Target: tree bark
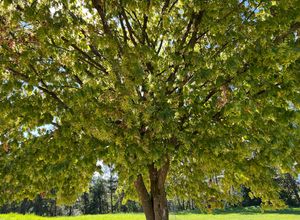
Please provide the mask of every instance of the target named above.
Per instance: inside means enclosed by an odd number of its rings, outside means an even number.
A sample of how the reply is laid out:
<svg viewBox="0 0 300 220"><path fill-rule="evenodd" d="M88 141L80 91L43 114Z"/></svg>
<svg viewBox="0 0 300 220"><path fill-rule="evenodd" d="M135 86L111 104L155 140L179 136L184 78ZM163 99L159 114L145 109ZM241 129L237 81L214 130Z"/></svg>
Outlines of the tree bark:
<svg viewBox="0 0 300 220"><path fill-rule="evenodd" d="M162 168L158 170L152 164L149 168L150 179L151 187L151 193L153 200L153 206L155 218L155 220L168 220L168 214L169 216L168 210L166 194L165 189L165 182L167 175L169 165L167 162Z"/></svg>
<svg viewBox="0 0 300 220"><path fill-rule="evenodd" d="M138 193L140 201L142 205L144 213L146 217L146 220L155 220L154 213L151 196L149 194L145 186L142 175L139 175L136 181L135 182L135 187Z"/></svg>
<svg viewBox="0 0 300 220"><path fill-rule="evenodd" d="M167 161L165 165L159 169L155 168L154 164L149 165L150 188L150 194L146 189L142 175L139 175L135 183L135 187L137 191L147 220L169 220L169 215L168 206L165 188L165 183L169 168L169 161Z"/></svg>

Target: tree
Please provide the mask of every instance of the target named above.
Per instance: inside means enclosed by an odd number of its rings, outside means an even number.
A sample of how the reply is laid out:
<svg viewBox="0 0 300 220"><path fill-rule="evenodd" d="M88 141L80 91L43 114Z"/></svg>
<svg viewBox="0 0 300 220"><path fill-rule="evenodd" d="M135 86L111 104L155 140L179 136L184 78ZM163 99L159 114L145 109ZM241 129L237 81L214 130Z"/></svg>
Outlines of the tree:
<svg viewBox="0 0 300 220"><path fill-rule="evenodd" d="M97 159L113 165L119 174L119 184L132 193L133 187L143 207L147 220L168 220L168 212L166 192L184 195L205 207L212 207L236 200L235 189L239 189L242 183L267 204L279 205L276 183L271 178L278 172L299 172L299 82L299 21L300 1L296 0L279 1L233 0L220 1L214 0L142 0L103 0L81 1L73 0L37 1L7 0L1 2L0 19L1 24L0 73L0 139L2 147L0 158L0 201L17 200L25 197L33 198L36 193L48 194L55 189L60 202L67 203L87 189L90 177L96 168Z"/></svg>
<svg viewBox="0 0 300 220"><path fill-rule="evenodd" d="M83 214L89 214L90 212L90 206L89 195L86 191L81 197L81 204L82 202L81 211Z"/></svg>
<svg viewBox="0 0 300 220"><path fill-rule="evenodd" d="M287 173L282 176L278 177L277 180L279 183L281 187L280 196L281 199L284 200L287 205L293 207L299 207L300 205L299 187L298 186L296 180L288 173Z"/></svg>
<svg viewBox="0 0 300 220"><path fill-rule="evenodd" d="M108 191L106 184L107 185L106 181L101 178L102 177L96 177L92 182L92 184L90 188L90 194L91 198L90 207L90 213L105 213L109 212L108 208L108 195L107 197Z"/></svg>

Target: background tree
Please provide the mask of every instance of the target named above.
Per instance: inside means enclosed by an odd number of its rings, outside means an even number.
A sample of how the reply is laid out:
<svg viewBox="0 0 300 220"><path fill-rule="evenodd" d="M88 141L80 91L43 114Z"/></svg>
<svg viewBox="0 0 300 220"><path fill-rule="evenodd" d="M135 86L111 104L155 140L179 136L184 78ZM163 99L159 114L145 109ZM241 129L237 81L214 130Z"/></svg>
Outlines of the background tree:
<svg viewBox="0 0 300 220"><path fill-rule="evenodd" d="M113 164L119 174L120 185L141 201L147 220L168 220L167 192L171 195L175 191L183 195L187 194L200 205L211 208L222 204L221 200L230 202L236 199L235 191L242 183L266 204L278 205L278 188L272 178L276 172L299 172L299 73L299 0L275 1L233 0L219 1L167 0L156 1L114 0L73 1L60 0L22 1L2 1L0 8L1 35L0 64L0 140L2 147L0 154L0 202L34 198L38 192L49 196L54 189L60 203L70 203L79 194L86 191L97 160L101 159L107 164ZM167 177L177 181L169 183Z"/></svg>
<svg viewBox="0 0 300 220"><path fill-rule="evenodd" d="M250 189L243 186L241 187L241 191L243 198L242 205L243 207L252 206L259 206L261 203L262 202L260 198L253 197L251 194L251 190Z"/></svg>
<svg viewBox="0 0 300 220"><path fill-rule="evenodd" d="M81 212L84 214L89 214L89 195L86 191L81 197L81 201L82 205L81 208Z"/></svg>
<svg viewBox="0 0 300 220"><path fill-rule="evenodd" d="M100 213L108 213L109 211L109 204L110 200L109 200L111 197L107 195L110 193L109 186L109 184L101 178L97 178L92 182L92 186L90 188L90 195L91 199L90 204L90 212L88 212L93 214Z"/></svg>
<svg viewBox="0 0 300 220"><path fill-rule="evenodd" d="M298 186L296 181L292 176L291 174L287 173L277 178L277 180L279 183L281 187L280 196L281 199L285 201L286 204L292 207L296 207L300 205L300 201L299 186Z"/></svg>
<svg viewBox="0 0 300 220"><path fill-rule="evenodd" d="M57 205L55 199L44 198L43 196L37 195L35 199L31 201L27 199L25 199L19 203L12 202L8 202L5 204L0 206L0 213L5 213L16 212L24 214L29 213L33 213L37 215L44 216L70 215L87 214L100 214L107 213L111 212L111 198L110 193L111 195L110 185L111 187L110 179L105 179L103 178L112 175L108 173L102 176L94 175L90 184L89 191L84 193L71 205L66 206L62 205ZM127 201L124 205L121 200L125 197L123 192L119 196L114 190L113 195L116 201L113 205L114 212L141 212L141 208L136 202L132 201ZM116 183L115 181L114 186L117 188ZM116 178L115 174L113 178Z"/></svg>

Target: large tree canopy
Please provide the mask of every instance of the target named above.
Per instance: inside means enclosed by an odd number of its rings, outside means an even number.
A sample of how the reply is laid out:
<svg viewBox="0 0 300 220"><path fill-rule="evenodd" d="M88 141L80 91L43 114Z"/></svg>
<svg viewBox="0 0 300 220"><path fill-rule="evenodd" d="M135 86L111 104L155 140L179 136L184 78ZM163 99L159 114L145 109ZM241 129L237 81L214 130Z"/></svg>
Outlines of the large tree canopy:
<svg viewBox="0 0 300 220"><path fill-rule="evenodd" d="M241 184L251 188L252 192L268 204L277 204L277 189L273 180L276 173L285 172L299 173L300 154L299 143L300 65L299 58L300 0L271 1L243 0L114 0L108 1L50 0L9 1L0 2L0 145L0 196L1 202L27 197L32 198L39 192L50 196L54 191L63 203L70 201L85 190L98 160L114 164L125 189L132 190L134 186L148 219L167 219L166 190L171 195L175 192L184 196L188 195L204 206L216 204L220 201L233 201Z"/></svg>

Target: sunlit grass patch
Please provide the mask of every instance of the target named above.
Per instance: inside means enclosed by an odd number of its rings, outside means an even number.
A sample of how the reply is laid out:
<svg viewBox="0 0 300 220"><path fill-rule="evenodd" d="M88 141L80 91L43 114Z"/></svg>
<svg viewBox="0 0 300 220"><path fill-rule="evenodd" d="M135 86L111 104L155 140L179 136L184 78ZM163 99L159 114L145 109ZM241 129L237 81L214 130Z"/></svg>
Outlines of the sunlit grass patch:
<svg viewBox="0 0 300 220"><path fill-rule="evenodd" d="M171 214L170 220L300 220L300 209L291 209L275 211L266 211L265 213L261 213L258 209L246 209L240 210L232 209L234 210L217 211L213 214L195 214L189 213ZM140 213L128 214L115 214L93 215L72 216L48 217L42 217L33 215L29 215L16 214L12 213L10 214L0 214L0 220L145 220L144 214Z"/></svg>

